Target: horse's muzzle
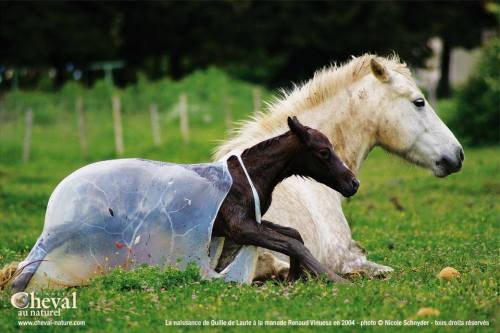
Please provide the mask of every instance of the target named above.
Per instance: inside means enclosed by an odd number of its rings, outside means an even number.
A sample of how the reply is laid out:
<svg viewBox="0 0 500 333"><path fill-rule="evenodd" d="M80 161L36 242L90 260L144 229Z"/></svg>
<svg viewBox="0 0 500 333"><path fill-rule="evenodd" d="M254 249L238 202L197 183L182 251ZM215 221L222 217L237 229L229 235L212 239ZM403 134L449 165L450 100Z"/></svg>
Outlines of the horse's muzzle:
<svg viewBox="0 0 500 333"><path fill-rule="evenodd" d="M446 175L460 171L464 160L464 154L463 150L460 146L456 151L456 155L452 157L447 155L443 155L440 160L436 161L436 165L444 171Z"/></svg>

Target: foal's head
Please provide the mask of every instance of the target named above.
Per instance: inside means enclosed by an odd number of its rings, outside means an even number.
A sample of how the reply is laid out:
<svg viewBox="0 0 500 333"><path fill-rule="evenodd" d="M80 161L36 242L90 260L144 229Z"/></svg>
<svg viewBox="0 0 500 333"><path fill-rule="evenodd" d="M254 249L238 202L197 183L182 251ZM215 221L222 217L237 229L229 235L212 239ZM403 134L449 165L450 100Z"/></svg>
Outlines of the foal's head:
<svg viewBox="0 0 500 333"><path fill-rule="evenodd" d="M300 139L303 149L293 162L294 171L302 175L310 177L319 182L339 192L345 197L349 197L355 194L359 186L359 182L354 175L335 153L331 143L326 136L319 131L301 124L296 117L292 118L288 117L288 125L291 131Z"/></svg>

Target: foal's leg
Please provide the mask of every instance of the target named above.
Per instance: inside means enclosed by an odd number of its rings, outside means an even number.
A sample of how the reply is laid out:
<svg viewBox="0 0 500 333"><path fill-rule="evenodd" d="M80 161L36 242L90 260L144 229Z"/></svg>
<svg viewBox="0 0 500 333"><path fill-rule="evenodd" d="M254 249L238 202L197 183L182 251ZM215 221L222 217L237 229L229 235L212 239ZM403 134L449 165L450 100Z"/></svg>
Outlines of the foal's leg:
<svg viewBox="0 0 500 333"><path fill-rule="evenodd" d="M295 239L304 244L304 242L300 234L296 229L279 225L266 220L262 220L262 224L267 227L283 235L291 237ZM303 275L303 270L300 262L297 258L290 257L290 266L287 278L287 280L292 281L300 279Z"/></svg>
<svg viewBox="0 0 500 333"><path fill-rule="evenodd" d="M254 245L282 253L289 256L292 259L296 259L307 269L317 276L325 273L331 281L338 282L346 281L339 276L327 270L315 259L307 248L301 242L296 239L278 232L262 224L258 224L252 220L236 221L230 224L230 233L228 236L237 243L243 245Z"/></svg>
<svg viewBox="0 0 500 333"><path fill-rule="evenodd" d="M297 240L304 244L304 242L300 234L296 229L279 225L266 220L262 220L262 225L263 225L272 229L281 234L288 236Z"/></svg>

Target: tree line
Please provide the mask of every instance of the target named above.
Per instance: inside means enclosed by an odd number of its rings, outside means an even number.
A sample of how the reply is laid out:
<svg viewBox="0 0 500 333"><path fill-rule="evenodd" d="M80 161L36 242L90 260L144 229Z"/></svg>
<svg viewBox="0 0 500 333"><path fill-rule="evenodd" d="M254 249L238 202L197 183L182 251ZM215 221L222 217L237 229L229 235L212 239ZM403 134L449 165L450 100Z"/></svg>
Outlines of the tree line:
<svg viewBox="0 0 500 333"><path fill-rule="evenodd" d="M43 2L0 1L0 66L56 68L55 83L61 84L70 77L68 64L81 69L83 82L91 83L100 74L89 70L91 64L97 61L122 60L127 66L116 71L115 78L118 84L126 84L135 80L139 71L146 73L151 79L167 76L177 79L199 68L215 65L240 78L268 85L272 87L305 79L316 69L334 61L345 61L351 56L369 51L384 55L395 51L407 62L418 66L429 54L427 40L432 36L440 36L445 46L441 64L448 65L450 49L455 46L474 47L480 43L482 30L496 25L495 17L486 11L482 1L435 2L281 1L222 0L218 1L85 2L75 1ZM441 94L448 93L449 88L446 80L441 85Z"/></svg>

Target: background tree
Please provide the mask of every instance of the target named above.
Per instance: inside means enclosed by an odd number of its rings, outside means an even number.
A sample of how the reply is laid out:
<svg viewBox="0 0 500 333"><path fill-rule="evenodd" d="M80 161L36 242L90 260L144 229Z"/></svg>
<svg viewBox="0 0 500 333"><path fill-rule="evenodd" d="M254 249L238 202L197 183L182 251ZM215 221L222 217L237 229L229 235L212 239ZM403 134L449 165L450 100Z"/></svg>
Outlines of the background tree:
<svg viewBox="0 0 500 333"><path fill-rule="evenodd" d="M429 6L425 6L426 10L425 16L430 26L430 32L442 38L443 44L443 48L441 56L441 78L439 82L437 92L439 97L446 97L451 95L449 79L450 58L452 49L456 47L472 48L478 46L482 41L482 33L485 28L492 28L497 27L497 22L495 16L485 10L485 1L465 1L460 3L448 2L436 2Z"/></svg>
<svg viewBox="0 0 500 333"><path fill-rule="evenodd" d="M185 1L137 2L21 2L6 1L0 3L0 65L22 67L54 67L58 69L58 83L62 83L69 75L64 69L67 64L74 64L82 69L88 69L91 62L118 59L126 61L126 67L118 72L116 77L119 84L125 84L134 80L138 71L144 71L151 79L167 75L177 79L198 68L214 65L221 67L233 75L248 80L274 86L308 78L314 70L335 61L347 61L350 56L373 51L383 55L396 51L405 61L418 66L428 54L427 41L431 36L440 35L445 42L442 93L447 91L447 73L450 47L457 46L471 47L479 43L481 30L494 22L480 2L342 2L320 1L271 2L226 0L214 2ZM89 83L95 79L95 73L86 71L86 78Z"/></svg>

